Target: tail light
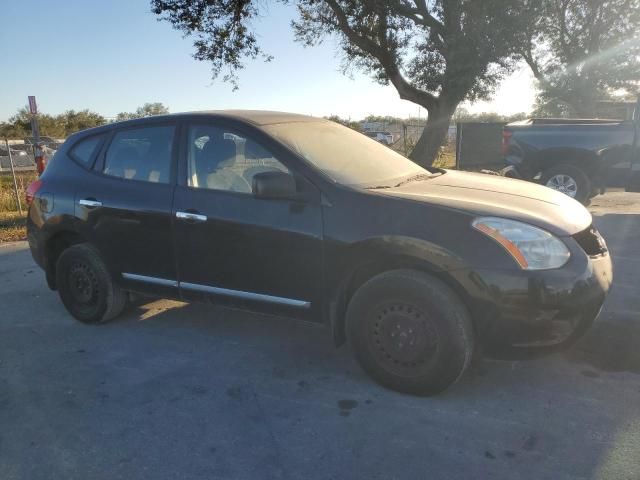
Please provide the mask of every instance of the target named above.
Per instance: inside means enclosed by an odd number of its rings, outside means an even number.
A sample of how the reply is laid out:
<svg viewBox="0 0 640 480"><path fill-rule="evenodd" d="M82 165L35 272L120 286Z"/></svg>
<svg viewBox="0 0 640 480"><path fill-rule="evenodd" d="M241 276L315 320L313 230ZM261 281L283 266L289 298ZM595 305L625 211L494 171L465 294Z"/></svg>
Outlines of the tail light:
<svg viewBox="0 0 640 480"><path fill-rule="evenodd" d="M510 140L513 134L510 130L503 129L502 136L502 141L501 152L503 155L507 155L509 150L509 146Z"/></svg>
<svg viewBox="0 0 640 480"><path fill-rule="evenodd" d="M33 201L37 192L39 191L43 184L42 180L37 180L33 182L27 188L25 196L27 205L30 205Z"/></svg>

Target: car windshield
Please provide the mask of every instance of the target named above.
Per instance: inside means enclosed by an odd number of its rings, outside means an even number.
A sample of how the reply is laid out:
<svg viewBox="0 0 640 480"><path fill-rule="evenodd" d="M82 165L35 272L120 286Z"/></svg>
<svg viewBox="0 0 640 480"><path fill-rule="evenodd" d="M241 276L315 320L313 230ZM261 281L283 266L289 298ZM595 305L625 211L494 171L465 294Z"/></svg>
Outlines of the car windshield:
<svg viewBox="0 0 640 480"><path fill-rule="evenodd" d="M308 122L296 122L272 124L265 127L266 131L287 145L337 183L345 185L367 187L378 187L393 186L406 177L429 176L431 173L400 154L372 139L351 129L332 122L319 120Z"/></svg>

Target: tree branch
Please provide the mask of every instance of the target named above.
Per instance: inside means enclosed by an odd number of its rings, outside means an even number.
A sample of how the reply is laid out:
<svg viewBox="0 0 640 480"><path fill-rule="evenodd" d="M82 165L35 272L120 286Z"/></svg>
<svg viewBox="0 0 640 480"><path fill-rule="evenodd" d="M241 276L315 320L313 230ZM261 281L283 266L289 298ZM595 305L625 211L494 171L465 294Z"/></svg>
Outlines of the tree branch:
<svg viewBox="0 0 640 480"><path fill-rule="evenodd" d="M438 104L438 99L431 94L415 87L408 82L401 73L396 63L392 52L368 38L359 34L351 27L347 16L336 0L325 0L336 18L338 27L351 43L361 50L370 54L379 62L389 80L395 87L401 99L408 100L423 106L428 109L434 108ZM386 46L386 37L384 43ZM386 35L386 31L382 34Z"/></svg>
<svg viewBox="0 0 640 480"><path fill-rule="evenodd" d="M447 48L444 39L445 28L443 24L429 13L428 9L424 1L414 0L415 7L412 7L402 0L388 0L389 9L395 11L402 16L429 30L429 37L441 51L446 52Z"/></svg>
<svg viewBox="0 0 640 480"><path fill-rule="evenodd" d="M425 0L413 0L419 13L423 18L424 22L430 27L439 35L444 38L445 30L445 26L437 19L430 13Z"/></svg>
<svg viewBox="0 0 640 480"><path fill-rule="evenodd" d="M530 41L526 49L526 50L521 53L522 56L530 68L534 76L538 81L542 82L546 81L542 73L538 64L533 55L531 42Z"/></svg>

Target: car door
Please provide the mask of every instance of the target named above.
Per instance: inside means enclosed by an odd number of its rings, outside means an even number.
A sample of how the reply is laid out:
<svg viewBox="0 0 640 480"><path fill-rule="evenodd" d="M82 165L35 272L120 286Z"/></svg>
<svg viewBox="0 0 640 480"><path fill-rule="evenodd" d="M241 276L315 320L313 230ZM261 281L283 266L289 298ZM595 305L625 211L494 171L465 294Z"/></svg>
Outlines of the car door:
<svg viewBox="0 0 640 480"><path fill-rule="evenodd" d="M178 296L175 256L172 233L172 200L175 183L175 163L176 153L174 148L177 126L172 123L133 126L116 130L103 148L96 162L90 181L78 186L75 200L76 216L84 221L91 241L106 258L108 264L115 274L122 275L122 280L127 289L172 296Z"/></svg>
<svg viewBox="0 0 640 480"><path fill-rule="evenodd" d="M319 319L321 315L322 279L322 218L319 192L311 183L296 172L294 163L282 146L277 154L256 140L250 132L229 128L223 122L195 121L185 126L183 138L184 146L180 160L183 167L174 197L175 235L181 294L188 299L207 299L262 311L295 315L309 319ZM252 178L256 173L273 170L288 172L295 176L302 199L295 200L275 199L258 199L252 195Z"/></svg>

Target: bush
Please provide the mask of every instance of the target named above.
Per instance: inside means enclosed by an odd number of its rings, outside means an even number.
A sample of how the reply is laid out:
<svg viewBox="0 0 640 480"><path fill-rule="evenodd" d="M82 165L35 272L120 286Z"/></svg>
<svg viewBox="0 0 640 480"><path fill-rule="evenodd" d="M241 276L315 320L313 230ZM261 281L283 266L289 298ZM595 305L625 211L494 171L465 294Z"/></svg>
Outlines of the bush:
<svg viewBox="0 0 640 480"><path fill-rule="evenodd" d="M11 173L7 174L3 172L0 176L0 212L11 212L18 211L18 206L15 199L13 179ZM29 184L37 179L37 174L34 172L20 172L16 174L16 181L18 188L18 193L23 210L26 210L25 196L26 190Z"/></svg>

